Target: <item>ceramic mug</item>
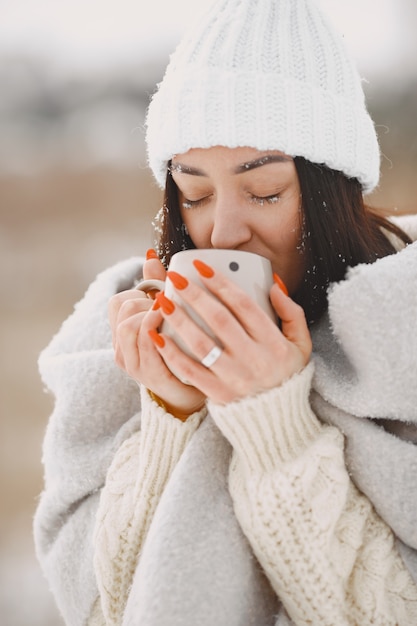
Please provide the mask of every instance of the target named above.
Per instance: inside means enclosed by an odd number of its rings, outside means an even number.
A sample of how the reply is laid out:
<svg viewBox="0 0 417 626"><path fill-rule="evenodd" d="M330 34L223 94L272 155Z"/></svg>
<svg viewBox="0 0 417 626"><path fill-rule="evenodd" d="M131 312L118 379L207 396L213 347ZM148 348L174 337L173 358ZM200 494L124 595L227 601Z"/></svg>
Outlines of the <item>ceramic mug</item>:
<svg viewBox="0 0 417 626"><path fill-rule="evenodd" d="M277 321L276 314L270 302L269 291L273 283L273 276L270 261L264 257L251 252L222 249L191 249L178 252L172 256L168 269L184 276L190 281L194 282L207 291L201 280L198 272L191 261L195 259L201 260L215 270L219 271L244 290L265 312L273 321ZM143 280L136 285L136 289L146 291L157 290L164 291L167 297L183 308L198 325L221 347L221 343L212 331L196 312L181 299L179 292L175 290L168 276L165 281L153 279ZM170 327L169 323L165 319L160 330L171 337L184 352L193 356L185 344Z"/></svg>

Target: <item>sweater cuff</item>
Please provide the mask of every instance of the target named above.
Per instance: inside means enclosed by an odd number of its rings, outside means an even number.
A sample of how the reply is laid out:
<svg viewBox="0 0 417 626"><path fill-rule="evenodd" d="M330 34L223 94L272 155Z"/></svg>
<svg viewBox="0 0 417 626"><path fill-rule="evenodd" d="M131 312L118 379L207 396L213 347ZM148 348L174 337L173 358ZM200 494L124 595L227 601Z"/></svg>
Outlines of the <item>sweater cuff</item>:
<svg viewBox="0 0 417 626"><path fill-rule="evenodd" d="M151 398L146 387L140 385L142 406L141 421L141 459L147 459L146 476L158 476L165 481L180 457L190 439L208 412L205 407L189 416L184 423L165 411L160 405Z"/></svg>
<svg viewBox="0 0 417 626"><path fill-rule="evenodd" d="M250 471L259 472L269 471L295 459L316 439L323 427L311 409L309 399L314 366L312 362L299 373L294 375L280 386L261 393L253 397L248 397L223 405L208 403L210 413L219 428L232 445L235 451Z"/></svg>

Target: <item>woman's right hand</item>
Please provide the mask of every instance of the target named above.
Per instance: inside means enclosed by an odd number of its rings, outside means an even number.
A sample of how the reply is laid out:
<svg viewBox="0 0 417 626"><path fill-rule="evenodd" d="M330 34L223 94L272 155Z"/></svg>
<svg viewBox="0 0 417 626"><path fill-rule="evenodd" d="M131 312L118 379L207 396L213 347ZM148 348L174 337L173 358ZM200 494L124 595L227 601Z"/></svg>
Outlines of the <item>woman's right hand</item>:
<svg viewBox="0 0 417 626"><path fill-rule="evenodd" d="M153 302L144 291L132 289L114 295L109 302L109 316L116 364L125 371L135 380L149 389L174 416L184 420L191 414L204 406L205 396L194 387L184 384L168 369L149 335L149 330L155 329L161 324L163 319L160 310L152 310ZM143 267L143 279L165 280L166 273L165 269L153 251L148 251L147 258Z"/></svg>

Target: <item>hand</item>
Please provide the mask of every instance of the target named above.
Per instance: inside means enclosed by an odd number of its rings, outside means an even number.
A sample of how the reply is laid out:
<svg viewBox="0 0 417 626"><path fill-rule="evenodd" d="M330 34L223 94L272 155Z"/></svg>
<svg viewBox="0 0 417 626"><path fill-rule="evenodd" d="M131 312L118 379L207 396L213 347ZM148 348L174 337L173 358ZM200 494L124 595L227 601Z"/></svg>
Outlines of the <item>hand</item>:
<svg viewBox="0 0 417 626"><path fill-rule="evenodd" d="M204 405L205 397L200 391L179 381L169 370L157 350L148 333L149 329L156 329L162 322L161 312L151 310L154 303L143 291L132 289L114 295L109 302L109 316L116 364L138 382L143 384L161 399L169 411L179 418L183 419ZM147 258L143 267L143 279L152 279L165 280L166 271L153 251L148 251Z"/></svg>
<svg viewBox="0 0 417 626"><path fill-rule="evenodd" d="M200 391L216 403L226 403L276 387L304 368L310 359L312 344L303 309L298 305L276 284L270 289L271 302L281 322L281 330L245 292L220 273L198 261L194 263L200 272L203 283L218 300L197 285L174 273L169 276L181 293L181 298L194 309L212 330L223 346L222 354L209 369L200 363L214 346L214 341L180 307L176 306L161 293L157 297L164 317L168 319L170 325L196 357L197 362L180 350L168 336L151 332L158 350L168 365Z"/></svg>

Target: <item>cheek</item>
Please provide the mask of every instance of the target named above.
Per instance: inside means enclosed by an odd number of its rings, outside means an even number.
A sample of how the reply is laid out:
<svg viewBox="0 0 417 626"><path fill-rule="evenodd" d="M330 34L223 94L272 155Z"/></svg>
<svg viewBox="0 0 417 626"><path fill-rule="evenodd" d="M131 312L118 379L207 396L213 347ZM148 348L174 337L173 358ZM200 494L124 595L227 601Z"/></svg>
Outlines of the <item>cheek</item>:
<svg viewBox="0 0 417 626"><path fill-rule="evenodd" d="M292 219L288 224L286 232L285 240L283 244L286 254L290 260L298 266L302 261L302 231L299 217L297 216Z"/></svg>
<svg viewBox="0 0 417 626"><path fill-rule="evenodd" d="M183 222L186 227L190 237L197 248L209 247L212 228L212 224L207 215L197 209L193 209L189 211L183 210L181 213Z"/></svg>
<svg viewBox="0 0 417 626"><path fill-rule="evenodd" d="M265 236L278 251L289 253L293 252L299 245L301 238L301 226L300 222L301 218L299 211L295 211L287 212L283 211L277 214L275 219L268 223L264 224L263 233L264 231Z"/></svg>
<svg viewBox="0 0 417 626"><path fill-rule="evenodd" d="M302 254L300 217L294 214L290 219L283 221L273 229L271 229L268 235L268 247L271 252L271 257L273 268L282 278L291 292L296 288L304 272L304 259Z"/></svg>
<svg viewBox="0 0 417 626"><path fill-rule="evenodd" d="M301 239L301 226L298 220L294 219L289 225L288 230L287 240L289 248L297 252L298 253L300 247Z"/></svg>

